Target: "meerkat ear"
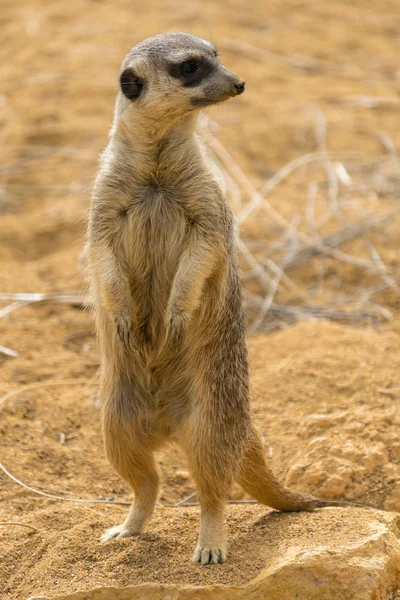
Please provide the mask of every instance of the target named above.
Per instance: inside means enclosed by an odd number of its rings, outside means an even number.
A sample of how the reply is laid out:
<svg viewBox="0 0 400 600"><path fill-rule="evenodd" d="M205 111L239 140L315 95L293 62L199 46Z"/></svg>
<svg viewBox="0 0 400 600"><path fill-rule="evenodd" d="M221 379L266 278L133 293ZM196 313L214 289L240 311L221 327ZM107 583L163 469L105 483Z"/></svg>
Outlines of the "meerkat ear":
<svg viewBox="0 0 400 600"><path fill-rule="evenodd" d="M121 89L123 93L126 97L132 101L136 100L142 92L144 87L144 81L138 77L135 73L132 68L126 68L120 76L120 83Z"/></svg>

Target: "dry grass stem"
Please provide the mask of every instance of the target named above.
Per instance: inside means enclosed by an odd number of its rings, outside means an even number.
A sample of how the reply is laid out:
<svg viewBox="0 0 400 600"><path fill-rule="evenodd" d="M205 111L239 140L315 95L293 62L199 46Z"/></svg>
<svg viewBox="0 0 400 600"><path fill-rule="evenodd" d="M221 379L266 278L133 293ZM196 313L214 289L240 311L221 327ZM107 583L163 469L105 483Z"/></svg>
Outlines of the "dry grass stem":
<svg viewBox="0 0 400 600"><path fill-rule="evenodd" d="M114 504L129 506L131 502L126 502L93 498L94 499L68 498L54 494L48 493L34 487L22 481L13 475L5 466L1 461L0 463L0 468L8 478L27 490L37 495L48 498L58 500L79 503L91 503ZM56 386L87 385L88 381L87 379L69 379L71 380L57 381L53 381L42 383L36 383L9 392L0 398L0 410L4 409L7 401L11 398L31 390L40 388Z"/></svg>
<svg viewBox="0 0 400 600"><path fill-rule="evenodd" d="M393 388L377 388L377 391L381 393L392 395L399 395L400 393L400 387L397 387Z"/></svg>
<svg viewBox="0 0 400 600"><path fill-rule="evenodd" d="M0 353L10 357L15 358L19 356L19 354L18 352L7 347L3 346L0 345Z"/></svg>
<svg viewBox="0 0 400 600"><path fill-rule="evenodd" d="M0 522L0 526L18 526L28 528L33 531L37 532L38 531L37 528L34 527L28 524L23 523L19 522L9 521L5 521L7 522Z"/></svg>
<svg viewBox="0 0 400 600"><path fill-rule="evenodd" d="M335 99L336 102L350 107L358 107L374 109L376 108L396 110L400 109L400 99L395 97L374 97L363 95L355 95L353 96L346 96L340 97Z"/></svg>
<svg viewBox="0 0 400 600"><path fill-rule="evenodd" d="M82 294L78 292L62 292L58 293L13 293L15 294L0 293L0 301L13 300L13 302L0 310L0 319L3 318L16 310L31 304L51 302L68 304L70 305L84 307L89 305L88 299Z"/></svg>

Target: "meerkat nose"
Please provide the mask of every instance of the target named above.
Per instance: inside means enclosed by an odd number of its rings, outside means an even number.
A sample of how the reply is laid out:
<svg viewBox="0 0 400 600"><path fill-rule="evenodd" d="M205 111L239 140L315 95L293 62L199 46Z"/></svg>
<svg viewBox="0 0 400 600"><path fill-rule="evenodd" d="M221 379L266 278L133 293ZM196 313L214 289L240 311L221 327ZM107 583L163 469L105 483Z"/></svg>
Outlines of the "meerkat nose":
<svg viewBox="0 0 400 600"><path fill-rule="evenodd" d="M245 83L244 81L239 84L235 84L236 95L238 95L242 94L245 90Z"/></svg>

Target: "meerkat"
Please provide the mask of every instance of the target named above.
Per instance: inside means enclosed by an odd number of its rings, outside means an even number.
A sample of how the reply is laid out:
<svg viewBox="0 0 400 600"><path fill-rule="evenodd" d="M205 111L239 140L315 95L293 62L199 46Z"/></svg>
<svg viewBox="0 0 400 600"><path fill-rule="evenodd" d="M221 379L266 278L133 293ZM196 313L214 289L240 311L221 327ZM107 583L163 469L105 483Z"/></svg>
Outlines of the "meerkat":
<svg viewBox="0 0 400 600"><path fill-rule="evenodd" d="M205 565L225 562L228 553L224 528L224 508L232 485L236 480L246 492L263 504L284 511L311 510L334 503L286 488L265 464L262 441L252 423L249 400L249 376L242 292L235 249L235 220L194 127L200 110L244 93L246 83L223 66L212 43L185 33L170 33L153 36L137 44L123 60L110 141L102 156L91 203L86 246L86 254L101 354L100 388L102 429L107 457L119 475L129 484L134 493L134 502L124 522L104 532L103 541L138 535L153 512L161 481L153 453L169 440L177 441L186 454L198 494L201 511L200 534L193 561Z"/></svg>

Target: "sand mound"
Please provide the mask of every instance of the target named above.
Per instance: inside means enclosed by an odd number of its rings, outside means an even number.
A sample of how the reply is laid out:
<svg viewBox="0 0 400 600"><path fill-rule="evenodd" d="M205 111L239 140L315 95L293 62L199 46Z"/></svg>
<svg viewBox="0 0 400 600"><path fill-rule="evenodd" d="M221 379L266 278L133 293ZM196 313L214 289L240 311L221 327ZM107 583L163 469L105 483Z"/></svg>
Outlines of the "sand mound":
<svg viewBox="0 0 400 600"><path fill-rule="evenodd" d="M334 598L334 590L344 589L342 598L380 598L376 590L396 589L398 574L395 566L399 553L395 514L357 508L325 509L312 514L283 515L257 505L229 505L227 520L231 540L228 564L214 568L199 568L190 563L198 529L198 507L158 508L145 535L101 546L99 538L103 529L122 520L126 508L121 506L77 504L36 497L3 478L5 519L34 525L36 532L12 525L1 529L2 584L6 598L48 597L101 587L156 584L154 588L143 586L142 596L125 596L121 598L156 597L165 584L177 584L169 592L171 598L214 597L181 588L180 584L245 586L242 597L257 598L257 593L268 593L268 598L296 598L296 590L304 590L304 597ZM280 333L250 339L254 414L273 468L292 486L321 496L353 499L400 511L400 459L398 437L399 419L391 394L383 392L393 384L400 342L397 336L348 329L327 323L308 323ZM129 492L112 472L103 455L97 416L96 379L85 384L36 388L8 401L2 420L3 460L12 473L39 489L67 497L115 499L129 502ZM165 481L160 503L174 503L194 490L184 457L173 446L159 456ZM70 352L79 354L87 341L83 340ZM86 598L120 598L111 593ZM232 492L235 498L245 498L239 487ZM358 582L355 596L353 581Z"/></svg>

